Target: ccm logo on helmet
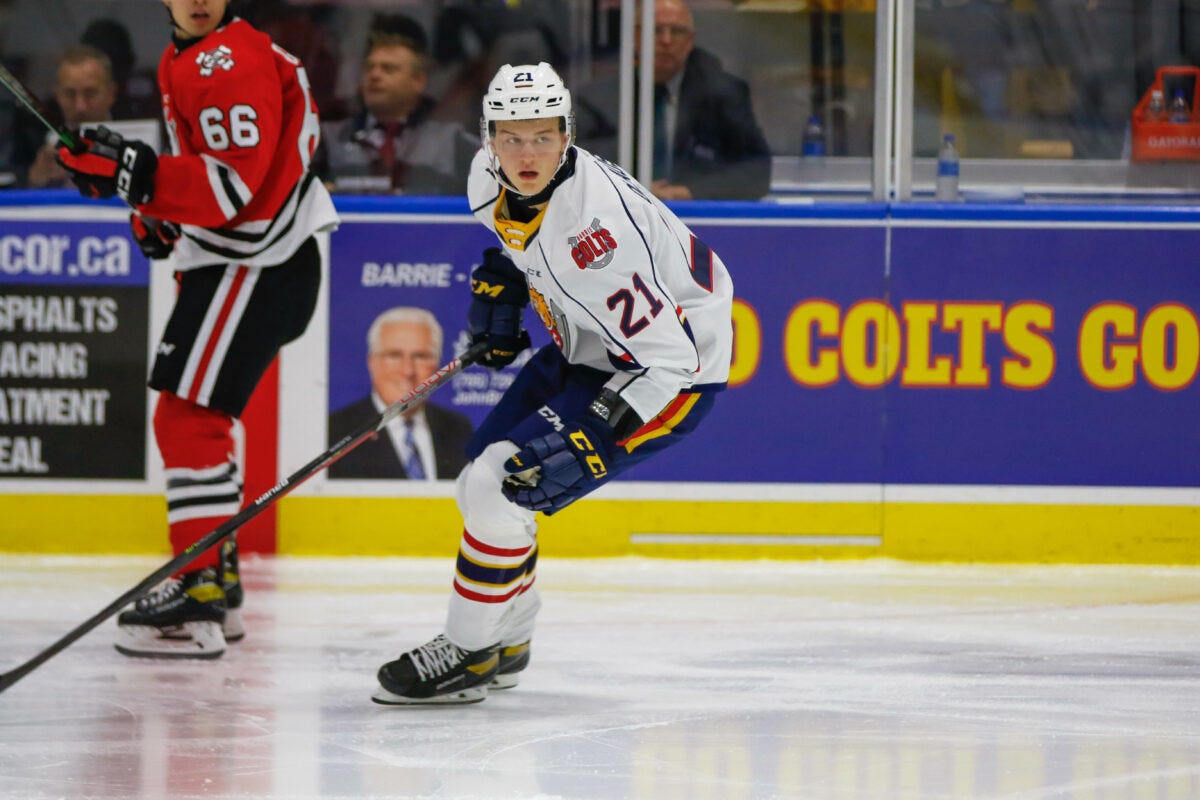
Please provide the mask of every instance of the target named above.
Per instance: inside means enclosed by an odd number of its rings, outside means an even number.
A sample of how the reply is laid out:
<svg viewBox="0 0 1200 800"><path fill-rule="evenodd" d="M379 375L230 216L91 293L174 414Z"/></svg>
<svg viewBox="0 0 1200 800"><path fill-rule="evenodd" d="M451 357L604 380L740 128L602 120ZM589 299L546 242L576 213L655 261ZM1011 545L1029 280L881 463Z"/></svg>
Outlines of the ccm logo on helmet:
<svg viewBox="0 0 1200 800"><path fill-rule="evenodd" d="M518 97L513 97L509 99L509 104L518 104L535 102L541 98L535 95L536 96Z"/></svg>

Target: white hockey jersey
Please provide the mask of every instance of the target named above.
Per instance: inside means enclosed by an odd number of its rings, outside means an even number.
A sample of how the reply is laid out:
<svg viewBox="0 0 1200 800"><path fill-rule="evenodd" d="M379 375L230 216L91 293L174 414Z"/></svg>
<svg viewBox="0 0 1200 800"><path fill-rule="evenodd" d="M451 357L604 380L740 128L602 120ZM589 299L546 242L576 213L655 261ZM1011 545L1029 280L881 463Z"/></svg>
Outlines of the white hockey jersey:
<svg viewBox="0 0 1200 800"><path fill-rule="evenodd" d="M651 420L683 390L721 387L727 382L732 352L732 281L722 261L666 207L619 167L576 146L574 172L555 189L546 208L530 223L516 223L506 218L505 192L490 172L490 160L482 150L474 158L468 182L468 198L474 214L486 226L495 231L507 255L526 275L534 308L569 362L616 373L606 386L620 395L645 422Z"/></svg>

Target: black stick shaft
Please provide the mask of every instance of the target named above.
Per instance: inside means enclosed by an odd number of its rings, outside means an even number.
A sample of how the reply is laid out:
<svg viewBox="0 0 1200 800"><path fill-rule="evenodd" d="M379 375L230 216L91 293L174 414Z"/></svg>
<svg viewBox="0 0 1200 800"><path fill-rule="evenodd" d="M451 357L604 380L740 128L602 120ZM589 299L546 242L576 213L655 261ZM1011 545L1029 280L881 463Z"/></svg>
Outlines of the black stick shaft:
<svg viewBox="0 0 1200 800"><path fill-rule="evenodd" d="M267 491L235 515L176 556L51 645L20 666L0 676L0 692L4 691L164 579L189 564L210 548L217 545L240 527L315 474L322 470L383 429L396 417L423 401L466 367L478 360L486 350L486 345L482 343L473 346L461 356L442 367L408 394L391 405L377 417L344 437L331 447Z"/></svg>

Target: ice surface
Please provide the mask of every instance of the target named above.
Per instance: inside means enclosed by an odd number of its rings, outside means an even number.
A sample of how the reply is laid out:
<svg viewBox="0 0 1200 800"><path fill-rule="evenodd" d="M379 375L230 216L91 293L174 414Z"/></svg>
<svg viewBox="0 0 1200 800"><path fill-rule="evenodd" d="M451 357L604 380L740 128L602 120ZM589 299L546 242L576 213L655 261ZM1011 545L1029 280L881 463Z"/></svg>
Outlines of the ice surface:
<svg viewBox="0 0 1200 800"><path fill-rule="evenodd" d="M930 566L881 561L831 563L541 559L538 578L544 602L530 664L519 687L459 708L388 708L370 703L377 667L440 631L453 560L243 558L248 636L214 663L129 660L112 649L115 622L107 622L0 695L0 798L568 798L737 799L1141 798L1200 799L1200 569L1159 567ZM0 583L0 671L20 665L152 571L162 560L4 557Z"/></svg>

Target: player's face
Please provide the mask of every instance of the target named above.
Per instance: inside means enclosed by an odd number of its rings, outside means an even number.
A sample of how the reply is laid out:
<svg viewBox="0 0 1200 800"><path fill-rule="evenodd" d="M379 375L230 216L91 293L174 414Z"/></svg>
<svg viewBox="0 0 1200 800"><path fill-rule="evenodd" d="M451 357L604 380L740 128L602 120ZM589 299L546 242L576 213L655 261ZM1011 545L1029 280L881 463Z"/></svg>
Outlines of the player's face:
<svg viewBox="0 0 1200 800"><path fill-rule="evenodd" d="M62 111L66 127L75 128L84 123L107 120L115 98L115 84L110 80L99 62L89 58L76 63L63 63L59 69L55 92L56 99Z"/></svg>
<svg viewBox="0 0 1200 800"><path fill-rule="evenodd" d="M200 38L209 34L217 28L226 11L228 0L163 0L164 4L169 10L176 29L186 38Z"/></svg>
<svg viewBox="0 0 1200 800"><path fill-rule="evenodd" d="M502 169L513 185L523 195L535 195L547 186L557 170L563 150L567 142L566 134L560 131L560 118L497 121L492 139L492 147L497 155Z"/></svg>
<svg viewBox="0 0 1200 800"><path fill-rule="evenodd" d="M417 322L392 322L381 327L378 349L368 355L368 368L374 389L385 403L390 405L410 392L436 370L439 355L434 349L434 337L428 326Z"/></svg>
<svg viewBox="0 0 1200 800"><path fill-rule="evenodd" d="M395 44L375 46L364 62L361 88L364 104L376 117L389 122L396 118L406 116L414 109L427 84L427 77L420 62L420 57L406 46Z"/></svg>

